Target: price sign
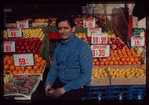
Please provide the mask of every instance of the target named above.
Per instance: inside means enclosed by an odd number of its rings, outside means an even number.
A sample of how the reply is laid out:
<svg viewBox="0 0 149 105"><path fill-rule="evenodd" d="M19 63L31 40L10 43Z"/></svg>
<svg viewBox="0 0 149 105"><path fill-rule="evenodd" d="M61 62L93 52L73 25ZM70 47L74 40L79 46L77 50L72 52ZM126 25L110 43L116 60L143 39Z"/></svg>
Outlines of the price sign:
<svg viewBox="0 0 149 105"><path fill-rule="evenodd" d="M91 45L92 53L93 53L93 57L109 57L110 55L110 46L108 45Z"/></svg>
<svg viewBox="0 0 149 105"><path fill-rule="evenodd" d="M100 44L98 43L106 44L108 40L108 34L106 33L98 33L100 34L96 33L93 33L91 36L91 43L94 44Z"/></svg>
<svg viewBox="0 0 149 105"><path fill-rule="evenodd" d="M15 41L4 41L4 52L15 52Z"/></svg>
<svg viewBox="0 0 149 105"><path fill-rule="evenodd" d="M17 23L17 28L29 28L29 22L27 21L19 21L15 22Z"/></svg>
<svg viewBox="0 0 149 105"><path fill-rule="evenodd" d="M143 28L133 28L132 31L132 36L137 36L144 37L145 33Z"/></svg>
<svg viewBox="0 0 149 105"><path fill-rule="evenodd" d="M88 28L87 31L87 36L90 37L92 37L90 36L94 33L101 33L101 28Z"/></svg>
<svg viewBox="0 0 149 105"><path fill-rule="evenodd" d="M83 20L83 27L86 28L94 27L95 29L95 19L91 20Z"/></svg>
<svg viewBox="0 0 149 105"><path fill-rule="evenodd" d="M8 35L8 37L22 37L22 33L20 28L15 28L17 29L7 29Z"/></svg>
<svg viewBox="0 0 149 105"><path fill-rule="evenodd" d="M145 46L145 38L143 37L131 37L131 46Z"/></svg>
<svg viewBox="0 0 149 105"><path fill-rule="evenodd" d="M82 14L93 14L93 7L91 6L82 6Z"/></svg>
<svg viewBox="0 0 149 105"><path fill-rule="evenodd" d="M30 54L15 54L13 55L14 61L15 66L33 66L34 64L33 58L33 54L32 53Z"/></svg>

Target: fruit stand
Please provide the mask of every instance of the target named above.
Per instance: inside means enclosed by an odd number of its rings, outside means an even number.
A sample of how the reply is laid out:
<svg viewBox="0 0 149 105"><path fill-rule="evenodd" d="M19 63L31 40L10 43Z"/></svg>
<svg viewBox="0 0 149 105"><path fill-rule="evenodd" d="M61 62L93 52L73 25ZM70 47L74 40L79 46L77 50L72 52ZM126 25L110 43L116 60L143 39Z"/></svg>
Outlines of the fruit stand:
<svg viewBox="0 0 149 105"><path fill-rule="evenodd" d="M76 36L86 42L91 48L93 55L93 64L91 81L90 86L90 91L88 95L83 99L88 100L141 100L145 98L146 94L145 95L146 89L146 64L145 60L146 54L146 50L143 48L145 41L141 39L137 39L137 38L132 41L135 45L130 46L131 40L129 40L135 36L129 34L127 29L127 38L122 35L122 34L118 32L117 26L112 23L114 21L109 21L106 13L102 14L91 14L88 13L77 16L75 19L76 28L75 32ZM29 28L21 28L22 37L12 37L14 34L13 32L11 37L8 34L8 29L3 31L4 41L8 42L11 41L15 41L15 52L6 51L3 58L4 64L4 96L17 96L14 98L18 100L25 99L31 99L32 92L35 92L39 84L43 79L43 74L45 69L49 69L52 62L55 46L60 42L61 38L55 25L56 19L55 17L51 17L47 19L24 19L29 21ZM33 59L34 65L24 66L15 66L13 54L33 54ZM31 84L24 89L24 87L28 79L34 78L33 82L27 84ZM23 78L20 76L25 76L21 83L23 84L18 83L18 79ZM17 28L17 24L13 24L13 28ZM98 7L94 7L94 9L98 9ZM115 14L114 16L112 19L115 19ZM12 26L6 25L12 28ZM130 28L128 25L126 28ZM142 44L136 44L140 42ZM16 84L13 86L10 84Z"/></svg>

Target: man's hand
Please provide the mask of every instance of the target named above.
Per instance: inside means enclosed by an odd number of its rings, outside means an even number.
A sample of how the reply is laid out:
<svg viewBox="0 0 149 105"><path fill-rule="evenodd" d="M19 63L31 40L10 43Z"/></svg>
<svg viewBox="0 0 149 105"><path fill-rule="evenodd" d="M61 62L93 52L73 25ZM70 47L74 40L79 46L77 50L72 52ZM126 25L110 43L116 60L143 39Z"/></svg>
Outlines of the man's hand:
<svg viewBox="0 0 149 105"><path fill-rule="evenodd" d="M52 88L52 84L51 83L47 83L45 88L45 92L47 96L52 96L49 94L49 90L52 90L51 86Z"/></svg>
<svg viewBox="0 0 149 105"><path fill-rule="evenodd" d="M52 92L52 96L55 98L59 98L58 97L66 92L63 87L62 88L58 88L56 89Z"/></svg>

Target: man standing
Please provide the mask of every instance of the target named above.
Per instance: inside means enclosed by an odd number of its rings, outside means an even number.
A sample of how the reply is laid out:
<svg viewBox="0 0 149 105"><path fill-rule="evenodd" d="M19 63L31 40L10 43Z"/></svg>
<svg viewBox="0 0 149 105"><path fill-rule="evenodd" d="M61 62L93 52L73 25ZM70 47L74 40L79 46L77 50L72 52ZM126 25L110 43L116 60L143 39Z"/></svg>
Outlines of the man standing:
<svg viewBox="0 0 149 105"><path fill-rule="evenodd" d="M50 96L54 98L54 99L63 100L76 100L80 99L88 94L89 90L90 83L91 79L92 67L93 58L92 57L92 53L91 49L86 42L76 37L75 33L75 25L73 20L71 17L64 15L57 19L56 24L59 33L62 39L60 43L57 45L54 53L53 62L52 64L45 83L45 92L47 96ZM54 88L54 92L53 90L52 94L49 94L49 89L50 91L53 87Z"/></svg>

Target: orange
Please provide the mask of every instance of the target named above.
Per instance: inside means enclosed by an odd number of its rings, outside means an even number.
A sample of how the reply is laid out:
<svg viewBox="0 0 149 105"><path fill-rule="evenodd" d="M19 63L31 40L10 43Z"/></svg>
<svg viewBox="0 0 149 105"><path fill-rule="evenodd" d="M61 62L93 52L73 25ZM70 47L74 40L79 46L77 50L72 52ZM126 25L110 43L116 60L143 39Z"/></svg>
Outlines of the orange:
<svg viewBox="0 0 149 105"><path fill-rule="evenodd" d="M123 58L122 56L121 61L124 62L125 60L124 56Z"/></svg>
<svg viewBox="0 0 149 105"><path fill-rule="evenodd" d="M30 72L27 68L25 72L26 72L26 74L30 73Z"/></svg>
<svg viewBox="0 0 149 105"><path fill-rule="evenodd" d="M114 57L112 57L111 60L114 61L117 59Z"/></svg>
<svg viewBox="0 0 149 105"><path fill-rule="evenodd" d="M127 56L128 58L127 53L126 55L122 56L126 58Z"/></svg>
<svg viewBox="0 0 149 105"><path fill-rule="evenodd" d="M37 70L38 68L38 66L36 64L34 67L33 65L33 70Z"/></svg>
<svg viewBox="0 0 149 105"><path fill-rule="evenodd" d="M103 63L104 62L108 60L105 58L102 59Z"/></svg>
<svg viewBox="0 0 149 105"><path fill-rule="evenodd" d="M95 62L93 62L93 67L95 64Z"/></svg>
<svg viewBox="0 0 149 105"><path fill-rule="evenodd" d="M18 74L23 74L25 72L22 70L18 70Z"/></svg>
<svg viewBox="0 0 149 105"><path fill-rule="evenodd" d="M99 65L100 64L98 60L95 64L95 65Z"/></svg>
<svg viewBox="0 0 149 105"><path fill-rule="evenodd" d="M139 61L137 61L137 64L141 64L141 62Z"/></svg>
<svg viewBox="0 0 149 105"><path fill-rule="evenodd" d="M128 62L130 60L129 57L127 57L124 59Z"/></svg>
<svg viewBox="0 0 149 105"><path fill-rule="evenodd" d="M131 55L131 52L127 52L128 55Z"/></svg>
<svg viewBox="0 0 149 105"><path fill-rule="evenodd" d="M123 64L126 65L128 64L127 61L124 61Z"/></svg>
<svg viewBox="0 0 149 105"><path fill-rule="evenodd" d="M13 63L13 61L9 59L8 58L7 63L8 65L12 65Z"/></svg>
<svg viewBox="0 0 149 105"><path fill-rule="evenodd" d="M42 70L43 70L43 67L38 68Z"/></svg>
<svg viewBox="0 0 149 105"><path fill-rule="evenodd" d="M12 60L14 60L12 55L11 57L10 55L9 59Z"/></svg>
<svg viewBox="0 0 149 105"><path fill-rule="evenodd" d="M37 73L41 74L42 72L42 70L38 69L37 69L35 73Z"/></svg>
<svg viewBox="0 0 149 105"><path fill-rule="evenodd" d="M117 53L117 50L113 50L114 53Z"/></svg>
<svg viewBox="0 0 149 105"><path fill-rule="evenodd" d="M17 74L17 70L13 70L12 72L13 74Z"/></svg>
<svg viewBox="0 0 149 105"><path fill-rule="evenodd" d="M132 62L132 64L138 64L136 62Z"/></svg>
<svg viewBox="0 0 149 105"><path fill-rule="evenodd" d="M120 66L121 65L124 63L121 61L118 62Z"/></svg>
<svg viewBox="0 0 149 105"><path fill-rule="evenodd" d="M111 57L107 57L107 60L110 61L111 59Z"/></svg>
<svg viewBox="0 0 149 105"><path fill-rule="evenodd" d="M139 61L139 60L136 56L134 59L135 62Z"/></svg>
<svg viewBox="0 0 149 105"><path fill-rule="evenodd" d="M112 65L113 65L113 61L110 61L109 64Z"/></svg>
<svg viewBox="0 0 149 105"><path fill-rule="evenodd" d="M42 63L46 64L46 60L42 60L41 62L44 62Z"/></svg>
<svg viewBox="0 0 149 105"><path fill-rule="evenodd" d="M43 60L42 57L37 58L41 61Z"/></svg>
<svg viewBox="0 0 149 105"><path fill-rule="evenodd" d="M113 57L116 55L114 53L110 53L110 56Z"/></svg>
<svg viewBox="0 0 149 105"><path fill-rule="evenodd" d="M101 65L104 65L104 63L105 62L101 61Z"/></svg>
<svg viewBox="0 0 149 105"><path fill-rule="evenodd" d="M41 61L41 60L37 58L36 61L36 62L40 63Z"/></svg>
<svg viewBox="0 0 149 105"><path fill-rule="evenodd" d="M35 59L39 57L39 55L38 54L34 54L34 57Z"/></svg>
<svg viewBox="0 0 149 105"><path fill-rule="evenodd" d="M125 57L121 54L121 55L118 56L121 58Z"/></svg>
<svg viewBox="0 0 149 105"><path fill-rule="evenodd" d="M7 64L5 64L4 67L5 70L8 70L9 69L9 65Z"/></svg>
<svg viewBox="0 0 149 105"><path fill-rule="evenodd" d="M9 56L7 54L5 57L6 62L9 58Z"/></svg>
<svg viewBox="0 0 149 105"><path fill-rule="evenodd" d="M30 70L30 73L35 73L35 70Z"/></svg>
<svg viewBox="0 0 149 105"><path fill-rule="evenodd" d="M129 62L127 63L131 65L133 63L131 61L127 61Z"/></svg>
<svg viewBox="0 0 149 105"><path fill-rule="evenodd" d="M24 70L24 66L19 67L22 69L20 70Z"/></svg>
<svg viewBox="0 0 149 105"><path fill-rule="evenodd" d="M20 66L16 66L16 70L20 70L22 68Z"/></svg>
<svg viewBox="0 0 149 105"><path fill-rule="evenodd" d="M93 61L94 62L98 61L98 59L96 58L94 58Z"/></svg>
<svg viewBox="0 0 149 105"><path fill-rule="evenodd" d="M17 68L13 65L11 65L10 68L10 70L15 70Z"/></svg>
<svg viewBox="0 0 149 105"><path fill-rule="evenodd" d="M134 62L134 58L131 57L130 60L132 62Z"/></svg>
<svg viewBox="0 0 149 105"><path fill-rule="evenodd" d="M36 63L36 64L39 68L41 65L40 63Z"/></svg>
<svg viewBox="0 0 149 105"><path fill-rule="evenodd" d="M120 59L119 55L117 58L116 56L116 60L119 61Z"/></svg>
<svg viewBox="0 0 149 105"><path fill-rule="evenodd" d="M4 59L3 62L4 66L6 63L6 61Z"/></svg>
<svg viewBox="0 0 149 105"><path fill-rule="evenodd" d="M109 61L105 61L105 65L109 65Z"/></svg>
<svg viewBox="0 0 149 105"><path fill-rule="evenodd" d="M118 65L118 61L114 61L114 65Z"/></svg>
<svg viewBox="0 0 149 105"><path fill-rule="evenodd" d="M33 69L32 66L28 66L26 67L28 70L32 70Z"/></svg>
<svg viewBox="0 0 149 105"><path fill-rule="evenodd" d="M122 52L121 49L118 49L117 52Z"/></svg>

